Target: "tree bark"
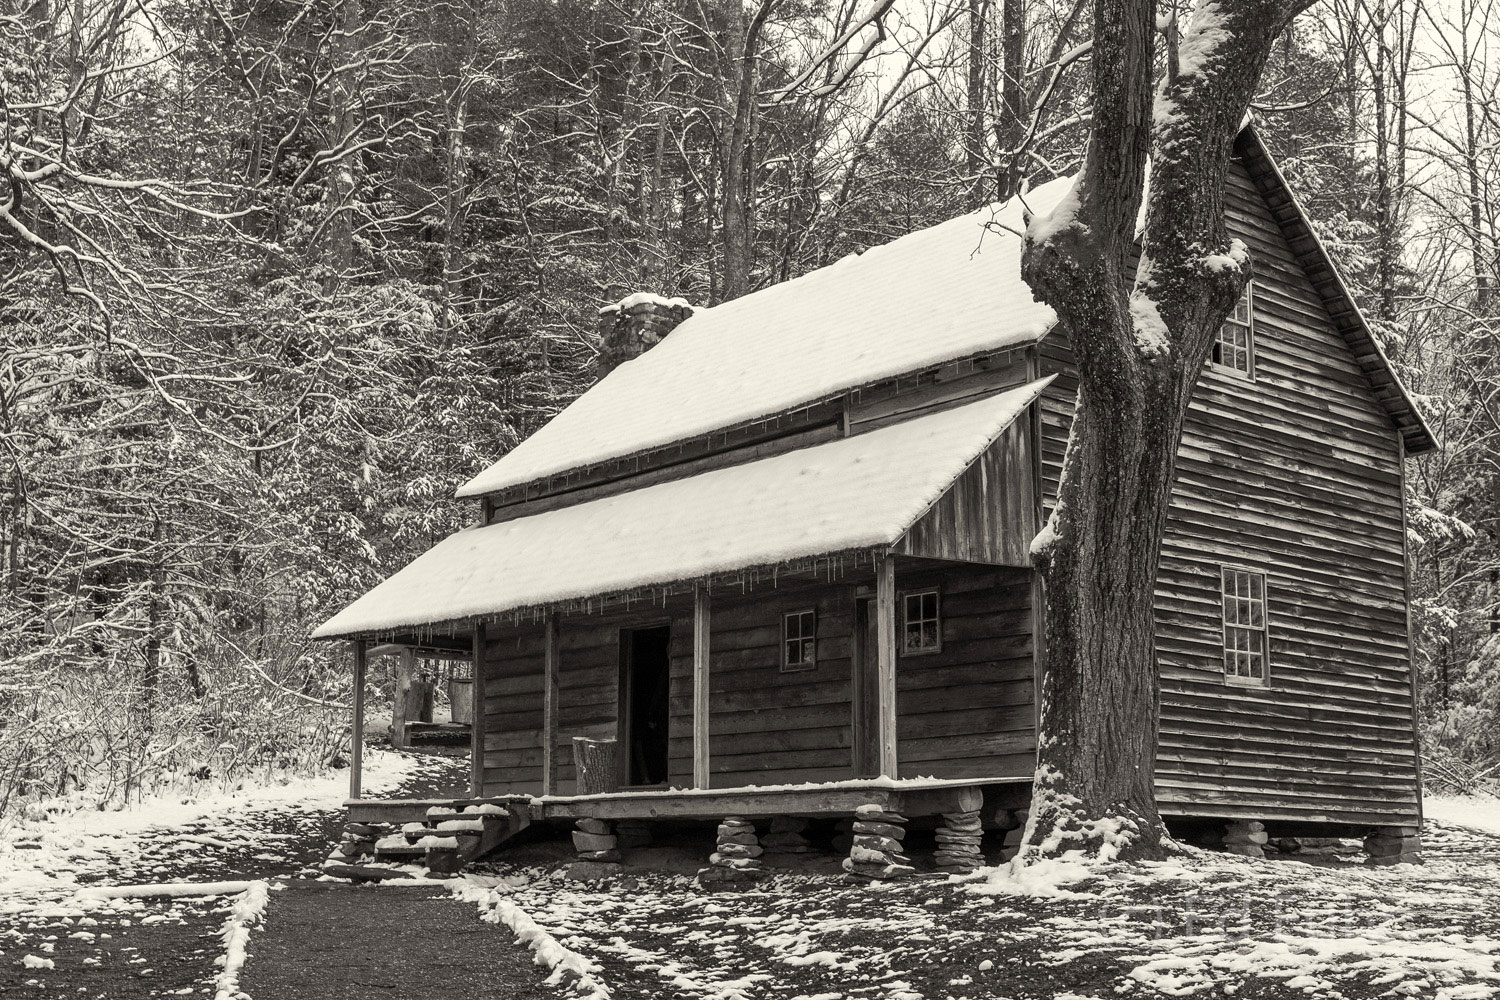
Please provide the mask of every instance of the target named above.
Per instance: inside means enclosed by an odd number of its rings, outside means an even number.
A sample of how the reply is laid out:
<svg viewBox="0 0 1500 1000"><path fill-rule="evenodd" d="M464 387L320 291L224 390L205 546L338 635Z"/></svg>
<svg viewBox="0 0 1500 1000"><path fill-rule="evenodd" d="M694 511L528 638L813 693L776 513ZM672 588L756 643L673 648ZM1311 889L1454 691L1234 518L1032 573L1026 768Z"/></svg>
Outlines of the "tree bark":
<svg viewBox="0 0 1500 1000"><path fill-rule="evenodd" d="M1234 140L1275 37L1305 4L1304 0L1250 0L1234 5L1200 4L1186 30L1179 75L1165 84L1151 107L1154 6L1142 0L1094 0L1093 131L1073 192L1050 215L1029 220L1021 272L1039 298L1051 305L1078 361L1079 393L1054 512L1032 548L1047 591L1047 667L1042 690L1038 760L1025 857L1078 849L1106 858L1159 855L1165 839L1153 791L1160 700L1154 645L1155 581L1180 436L1189 400L1216 333L1250 276L1245 246L1226 237L1222 197ZM1139 269L1130 273L1148 154L1152 170Z"/></svg>
<svg viewBox="0 0 1500 1000"><path fill-rule="evenodd" d="M986 197L989 171L986 136L987 92L987 23L990 0L967 0L968 33L967 70L966 172L973 181L973 204L982 204ZM1007 9L1011 3L1017 0L1007 0ZM1011 68L1008 64L1005 68L1008 73Z"/></svg>
<svg viewBox="0 0 1500 1000"><path fill-rule="evenodd" d="M717 302L723 302L737 298L748 292L754 260L753 192L755 180L753 145L755 118L757 111L757 51L762 30L773 0L763 0L755 14L748 15L739 7L730 15L726 48L726 76L735 83L723 140L723 178L721 232L722 275Z"/></svg>

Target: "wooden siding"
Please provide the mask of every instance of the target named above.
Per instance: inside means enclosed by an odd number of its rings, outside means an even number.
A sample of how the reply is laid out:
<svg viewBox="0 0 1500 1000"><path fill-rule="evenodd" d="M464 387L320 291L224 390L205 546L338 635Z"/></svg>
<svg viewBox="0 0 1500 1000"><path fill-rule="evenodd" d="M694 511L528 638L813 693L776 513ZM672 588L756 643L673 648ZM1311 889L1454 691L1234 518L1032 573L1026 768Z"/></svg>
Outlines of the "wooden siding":
<svg viewBox="0 0 1500 1000"><path fill-rule="evenodd" d="M1409 819L1418 813L1404 586L1399 454L1395 430L1242 164L1231 171L1227 203L1231 233L1248 244L1256 266L1254 383L1209 367L1199 383L1185 428L1157 587L1157 644L1162 683L1162 724L1157 785L1164 812L1359 823ZM1270 630L1269 686L1262 688L1228 687L1222 677L1219 585L1223 563L1266 573ZM1076 384L1071 354L1056 331L1039 348L1043 371L1060 373L1043 400L1043 483L1048 504L1055 496Z"/></svg>
<svg viewBox="0 0 1500 1000"><path fill-rule="evenodd" d="M912 527L894 550L900 554L958 561L1022 567L1030 567L1029 543L1036 533L1030 422L1030 413L1023 413L957 480L951 488Z"/></svg>
<svg viewBox="0 0 1500 1000"><path fill-rule="evenodd" d="M851 653L854 581L848 580L827 584L796 581L743 596L722 589L714 591L710 648L709 787L839 780L851 777ZM673 631L669 764L672 784L689 785L692 777L692 635ZM782 670L782 615L811 608L816 611L816 664L811 670Z"/></svg>
<svg viewBox="0 0 1500 1000"><path fill-rule="evenodd" d="M853 776L852 736L855 599L873 580L867 567L834 582L792 579L747 595L718 589L711 600L710 787L839 780ZM933 569L923 562L903 560L897 572L897 590L936 586L942 591L943 647L939 654L900 657L897 667L897 732L902 776L1005 777L1029 774L1034 759L1031 571L978 565ZM615 738L618 734L620 630L670 623L669 773L671 785L690 786L692 779L692 600L673 597L666 606L596 615L559 615L557 795L576 791L571 737ZM540 621L519 626L490 626L485 643L484 794L541 791L544 624ZM782 615L810 608L817 611L817 661L812 670L782 670Z"/></svg>
<svg viewBox="0 0 1500 1000"><path fill-rule="evenodd" d="M897 572L897 593L936 587L940 592L941 648L937 653L898 656L896 673L898 756L900 777L978 778L1031 775L1035 761L1032 588L1032 571L1011 568L968 566L922 569L902 563ZM901 605L898 600L897 619L899 645Z"/></svg>

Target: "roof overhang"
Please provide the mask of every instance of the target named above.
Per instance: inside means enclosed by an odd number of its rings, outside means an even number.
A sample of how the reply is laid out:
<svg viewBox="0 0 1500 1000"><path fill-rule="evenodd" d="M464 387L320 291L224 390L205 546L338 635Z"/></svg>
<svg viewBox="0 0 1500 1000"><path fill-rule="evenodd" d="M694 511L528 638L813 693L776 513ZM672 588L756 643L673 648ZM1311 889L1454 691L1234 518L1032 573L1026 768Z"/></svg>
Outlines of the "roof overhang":
<svg viewBox="0 0 1500 1000"><path fill-rule="evenodd" d="M315 630L314 638L378 637L451 631L456 623L561 607L753 570L793 566L820 559L889 553L1037 397L1050 380L1044 379L952 408L865 433L570 506L454 533Z"/></svg>

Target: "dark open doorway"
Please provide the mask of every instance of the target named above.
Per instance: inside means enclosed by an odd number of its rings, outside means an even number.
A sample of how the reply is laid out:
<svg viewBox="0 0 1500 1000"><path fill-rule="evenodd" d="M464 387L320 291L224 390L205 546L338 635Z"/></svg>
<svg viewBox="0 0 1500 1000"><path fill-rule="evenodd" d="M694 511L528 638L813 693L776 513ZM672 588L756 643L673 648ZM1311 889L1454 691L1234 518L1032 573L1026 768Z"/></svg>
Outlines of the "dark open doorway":
<svg viewBox="0 0 1500 1000"><path fill-rule="evenodd" d="M626 781L631 786L666 784L668 780L668 739L670 676L670 627L663 626L629 630L622 635L622 742L627 754Z"/></svg>

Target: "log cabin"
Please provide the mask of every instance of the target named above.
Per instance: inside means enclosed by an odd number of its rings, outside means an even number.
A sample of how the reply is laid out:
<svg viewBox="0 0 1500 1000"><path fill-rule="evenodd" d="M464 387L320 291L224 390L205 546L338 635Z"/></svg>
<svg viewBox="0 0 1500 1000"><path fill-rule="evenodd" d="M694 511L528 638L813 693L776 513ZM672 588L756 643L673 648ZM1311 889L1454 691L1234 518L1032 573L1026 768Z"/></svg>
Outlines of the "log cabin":
<svg viewBox="0 0 1500 1000"><path fill-rule="evenodd" d="M711 309L639 294L601 311L601 381L458 492L479 509L477 524L446 539L317 629L318 638L354 640L361 700L365 644L398 643L473 656L475 696L470 806L501 801L525 819L617 821L852 814L860 805L894 817L947 816L951 828L1016 824L1035 765L1038 679L1046 668L1043 589L1027 552L1056 492L1077 381L1070 347L1019 276L1021 206L1009 203L961 217ZM1372 853L1412 860L1420 812L1403 487L1404 459L1433 448L1434 439L1253 126L1238 137L1226 200L1230 232L1252 250L1256 278L1222 331L1196 390L1183 439L1155 597L1162 713L1156 789L1170 823L1227 826L1227 843L1257 854L1266 833L1374 834ZM407 818L397 804L361 799L355 774L350 816L367 820ZM1065 177L1029 192L1032 209L1045 211L1072 183ZM588 765L574 757L590 740L614 750Z"/></svg>

